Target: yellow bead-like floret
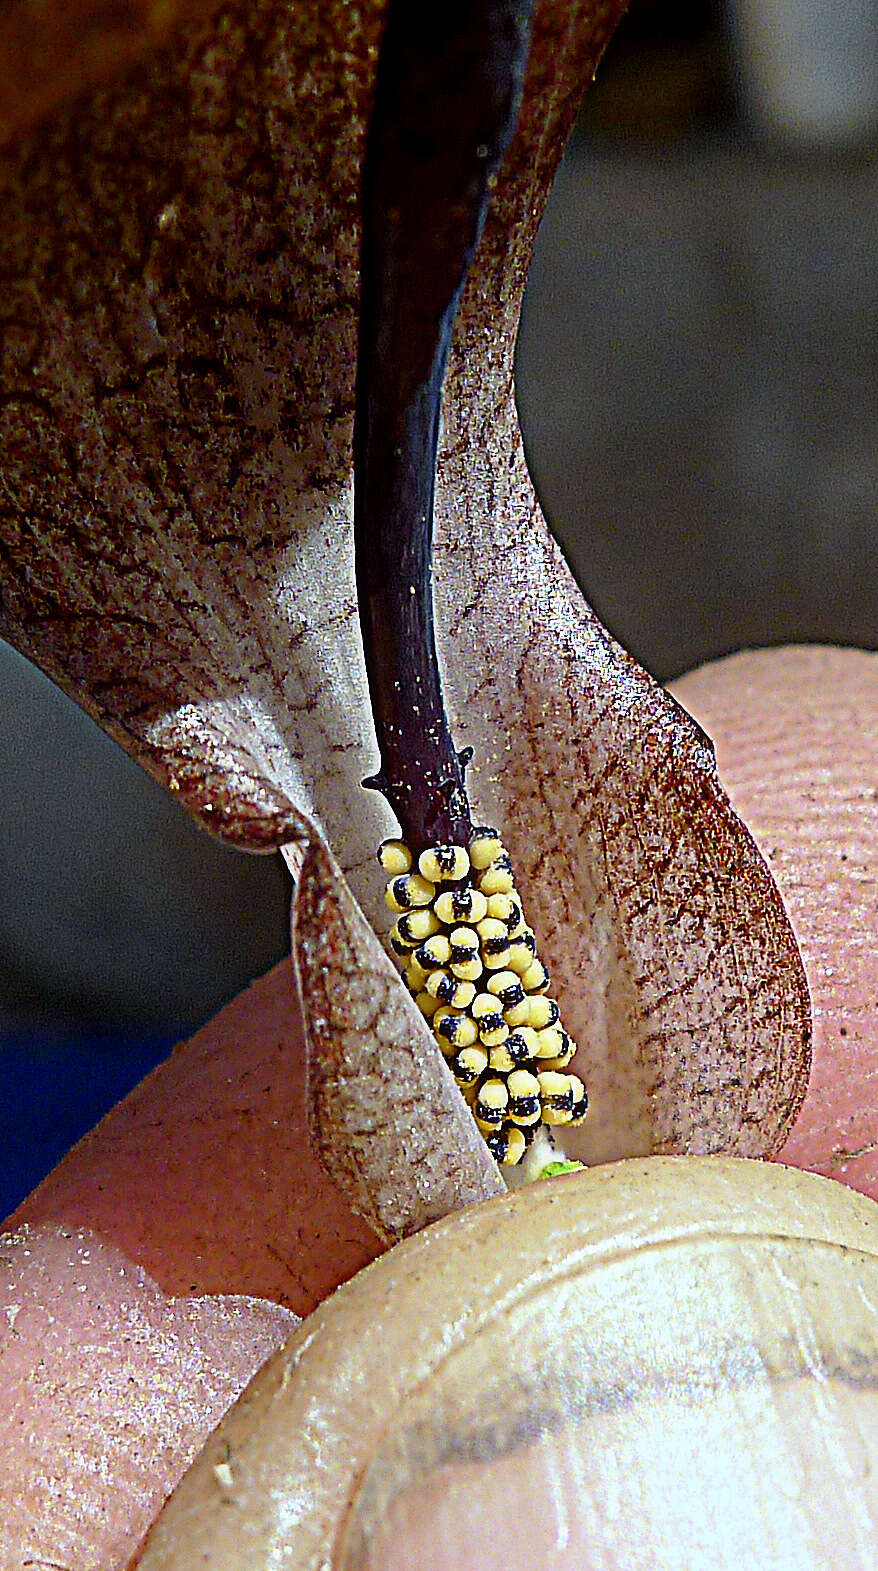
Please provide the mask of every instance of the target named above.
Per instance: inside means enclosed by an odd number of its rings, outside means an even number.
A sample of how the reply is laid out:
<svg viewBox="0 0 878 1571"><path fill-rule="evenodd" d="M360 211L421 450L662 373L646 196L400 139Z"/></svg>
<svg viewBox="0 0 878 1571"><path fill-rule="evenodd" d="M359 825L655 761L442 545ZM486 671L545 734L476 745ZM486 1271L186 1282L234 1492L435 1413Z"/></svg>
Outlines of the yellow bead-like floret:
<svg viewBox="0 0 878 1571"><path fill-rule="evenodd" d="M502 1042L490 1046L488 1056L490 1070L507 1075L518 1066L517 1060L511 1056L503 1040ZM484 1033L480 1031L480 1039L484 1044L485 1040ZM508 1028L506 1028L508 1040Z"/></svg>
<svg viewBox="0 0 878 1571"><path fill-rule="evenodd" d="M439 930L439 923L433 911L427 907L402 914L391 932L402 942L414 948Z"/></svg>
<svg viewBox="0 0 878 1571"><path fill-rule="evenodd" d="M470 1011L475 1019L479 1021L483 1018L502 1013L498 999L495 994L488 992L479 992L474 997Z"/></svg>
<svg viewBox="0 0 878 1571"><path fill-rule="evenodd" d="M544 1101L541 1104L541 1122L551 1127L565 1126L572 1123L572 1111Z"/></svg>
<svg viewBox="0 0 878 1571"><path fill-rule="evenodd" d="M388 839L383 842L379 848L377 855L380 866L389 876L397 876L409 872L412 866L412 856L408 847L403 841L396 839Z"/></svg>
<svg viewBox="0 0 878 1571"><path fill-rule="evenodd" d="M483 968L480 956L478 935L475 930L465 926L461 926L452 930L449 936L451 948L449 967L454 976L462 980L477 982L481 977Z"/></svg>
<svg viewBox="0 0 878 1571"><path fill-rule="evenodd" d="M477 984L481 980L483 973L482 961L477 957L470 959L457 960L453 959L450 964L450 969L455 976L463 980L470 981Z"/></svg>
<svg viewBox="0 0 878 1571"><path fill-rule="evenodd" d="M448 937L440 932L436 932L433 936L428 938L418 947L414 951L413 959L427 971L446 966L449 962L451 955L451 946Z"/></svg>
<svg viewBox="0 0 878 1571"><path fill-rule="evenodd" d="M522 976L534 963L535 955L535 942L533 934L525 928L511 939L507 955L507 967Z"/></svg>
<svg viewBox="0 0 878 1571"><path fill-rule="evenodd" d="M464 922L474 925L481 921L487 913L488 899L478 890L468 886L463 888L444 891L438 895L433 908L441 922L449 926L454 926Z"/></svg>
<svg viewBox="0 0 878 1571"><path fill-rule="evenodd" d="M581 1079L575 1075L569 1075L573 1088L574 1103L570 1122L574 1125L580 1124L585 1118L588 1108L588 1099L585 1087Z"/></svg>
<svg viewBox="0 0 878 1571"><path fill-rule="evenodd" d="M487 1143L497 1162L505 1166L514 1166L520 1162L526 1149L526 1141L521 1129L512 1124L505 1124L502 1129L490 1135Z"/></svg>
<svg viewBox="0 0 878 1571"><path fill-rule="evenodd" d="M488 1066L488 1055L482 1047L474 1045L459 1049L450 1062L451 1068L456 1080L462 1085L474 1085Z"/></svg>
<svg viewBox="0 0 878 1571"><path fill-rule="evenodd" d="M479 955L479 936L475 929L465 925L461 925L451 930L450 935L451 953L452 959L460 959Z"/></svg>
<svg viewBox="0 0 878 1571"><path fill-rule="evenodd" d="M510 1101L510 1096L506 1081L499 1077L490 1077L480 1085L474 1109L477 1122L496 1129L503 1123Z"/></svg>
<svg viewBox="0 0 878 1571"><path fill-rule="evenodd" d="M478 1020L479 1038L483 1045L492 1049L504 1043L510 1035L510 1028L499 1011Z"/></svg>
<svg viewBox="0 0 878 1571"><path fill-rule="evenodd" d="M403 974L407 985L416 992L421 991L425 986L431 972L420 965L413 957L405 967Z"/></svg>
<svg viewBox="0 0 878 1571"><path fill-rule="evenodd" d="M487 993L478 993L468 1009L478 1026L480 1041L487 1047L491 1048L503 1042L508 1037L510 1029L503 1016L499 1001L494 995Z"/></svg>
<svg viewBox="0 0 878 1571"><path fill-rule="evenodd" d="M540 1059L540 1067L553 1070L561 1070L566 1069L574 1056L576 1051L576 1045L566 1031L561 1030L561 1036L562 1040L559 1052L553 1056L543 1055Z"/></svg>
<svg viewBox="0 0 878 1571"><path fill-rule="evenodd" d="M517 1069L508 1076L506 1084L508 1088L510 1116L515 1123L526 1126L540 1122L540 1092L539 1082L536 1075L526 1069Z"/></svg>
<svg viewBox="0 0 878 1571"><path fill-rule="evenodd" d="M527 993L538 993L547 990L550 984L550 977L546 968L540 960L534 959L528 969L521 974L522 985Z"/></svg>
<svg viewBox="0 0 878 1571"><path fill-rule="evenodd" d="M433 1029L442 1044L447 1044L453 1049L475 1045L478 1040L478 1033L474 1022L464 1013L441 1008L433 1017Z"/></svg>
<svg viewBox="0 0 878 1571"><path fill-rule="evenodd" d="M557 1057L563 1050L565 1033L558 1026L553 1026L534 1031L535 1047L535 1056L544 1059Z"/></svg>
<svg viewBox="0 0 878 1571"><path fill-rule="evenodd" d="M569 1123L572 1117L574 1102L573 1077L557 1071L543 1071L536 1074L539 1082L543 1122L552 1125Z"/></svg>
<svg viewBox="0 0 878 1571"><path fill-rule="evenodd" d="M475 988L472 983L458 979L450 972L440 969L431 973L426 982L426 990L439 1001L456 1009L466 1010L472 1002L475 995Z"/></svg>
<svg viewBox="0 0 878 1571"><path fill-rule="evenodd" d="M472 867L477 871L481 871L487 868L496 858L504 853L504 848L497 832L492 828L486 826L474 829L469 845L469 854Z"/></svg>
<svg viewBox="0 0 878 1571"><path fill-rule="evenodd" d="M468 847L450 844L431 846L419 855L415 872L410 851L402 840L386 840L378 851L382 868L391 875L386 888L386 902L398 917L389 936L390 949L399 957L407 986L427 1021L496 1160L508 1166L519 1163L538 1123L552 1126L581 1123L589 1102L581 1079L565 1072L576 1048L563 1028L557 1003L546 996L550 976L537 955L535 937L525 921L509 858L495 829L475 829Z"/></svg>
<svg viewBox="0 0 878 1571"><path fill-rule="evenodd" d="M412 953L417 946L419 940L404 935L400 928L401 917L392 927L388 936L388 941L394 953L407 963L412 956Z"/></svg>
<svg viewBox="0 0 878 1571"><path fill-rule="evenodd" d="M498 893L509 893L513 887L513 876L508 857L504 854L496 859L482 872L478 876L478 886L482 893L488 896Z"/></svg>
<svg viewBox="0 0 878 1571"><path fill-rule="evenodd" d="M430 1020L441 1007L440 1001L425 990L416 994L415 998L415 1002L426 1019Z"/></svg>
<svg viewBox="0 0 878 1571"><path fill-rule="evenodd" d="M512 893L495 893L486 898L487 915L504 923L508 933L512 936L519 932L523 925L522 907Z"/></svg>
<svg viewBox="0 0 878 1571"><path fill-rule="evenodd" d="M556 1001L544 995L538 995L530 997L529 1004L528 1024L537 1030L555 1026L560 1018L560 1010Z"/></svg>
<svg viewBox="0 0 878 1571"><path fill-rule="evenodd" d="M516 1066L521 1067L535 1057L535 1047L533 1034L529 1028L523 1026L511 1031L504 1044L506 1051Z"/></svg>
<svg viewBox="0 0 878 1571"><path fill-rule="evenodd" d="M504 923L498 919L488 917L477 924L481 953L484 965L488 969L497 970L508 969L507 962L510 946L509 935Z"/></svg>
<svg viewBox="0 0 878 1571"><path fill-rule="evenodd" d="M421 853L418 863L420 873L427 879L435 883L457 882L466 877L470 869L470 859L465 847L454 845L439 845L428 849Z"/></svg>
<svg viewBox="0 0 878 1571"><path fill-rule="evenodd" d="M512 1027L519 1027L527 1022L529 1013L527 997L521 980L515 973L506 970L493 973L487 980L487 991L498 998L506 1022Z"/></svg>
<svg viewBox="0 0 878 1571"><path fill-rule="evenodd" d="M390 909L395 912L409 911L415 908L427 907L431 905L436 895L435 885L419 874L409 873L390 880L385 892L385 900Z"/></svg>

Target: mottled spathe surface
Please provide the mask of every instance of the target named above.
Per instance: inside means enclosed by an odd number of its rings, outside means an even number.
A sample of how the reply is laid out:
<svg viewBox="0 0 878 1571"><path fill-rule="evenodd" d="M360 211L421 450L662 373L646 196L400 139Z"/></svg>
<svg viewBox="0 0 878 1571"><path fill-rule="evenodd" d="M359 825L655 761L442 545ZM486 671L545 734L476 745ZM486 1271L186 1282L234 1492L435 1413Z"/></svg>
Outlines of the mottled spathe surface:
<svg viewBox="0 0 878 1571"><path fill-rule="evenodd" d="M368 916L381 909L374 848L389 826L359 783L375 764L353 597L350 458L357 292L359 162L382 12L378 3L290 10L264 1L205 26L133 73L128 83L62 113L9 160L9 222L0 239L0 273L16 324L5 340L0 426L6 465L0 517L4 554L0 627L65 685L209 827L251 849L309 838L308 813L319 823ZM807 996L791 933L764 865L725 801L704 741L593 618L544 527L526 469L512 392L512 348L537 220L584 83L619 13L615 3L571 9L549 0L538 8L524 110L462 307L445 401L437 496L437 624L455 739L477 750L470 777L476 813L503 826L593 1101L582 1150L593 1161L636 1150L765 1151L779 1144L803 1093L808 1053Z"/></svg>
<svg viewBox="0 0 878 1571"><path fill-rule="evenodd" d="M306 857L294 902L293 939L308 1050L309 1092L313 1139L330 1176L378 1235L390 1243L465 1205L506 1191L501 1176L442 1058L439 1047L325 852L315 846Z"/></svg>

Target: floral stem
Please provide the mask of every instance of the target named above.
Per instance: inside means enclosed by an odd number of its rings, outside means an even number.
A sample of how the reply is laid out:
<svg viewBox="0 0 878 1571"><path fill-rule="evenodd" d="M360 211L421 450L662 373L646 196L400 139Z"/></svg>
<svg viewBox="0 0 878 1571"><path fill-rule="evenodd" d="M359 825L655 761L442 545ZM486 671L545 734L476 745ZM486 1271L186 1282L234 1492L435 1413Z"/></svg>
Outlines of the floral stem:
<svg viewBox="0 0 878 1571"><path fill-rule="evenodd" d="M365 656L380 758L380 772L363 783L384 793L399 821L403 836L414 852L441 842L468 844L472 828L464 778L467 758L456 751L444 707L434 634L432 598L433 509L442 384L461 289L481 234L495 171L511 138L518 112L530 34L532 0L448 0L442 5L391 0L381 50L363 174L360 324L354 442L356 575Z"/></svg>

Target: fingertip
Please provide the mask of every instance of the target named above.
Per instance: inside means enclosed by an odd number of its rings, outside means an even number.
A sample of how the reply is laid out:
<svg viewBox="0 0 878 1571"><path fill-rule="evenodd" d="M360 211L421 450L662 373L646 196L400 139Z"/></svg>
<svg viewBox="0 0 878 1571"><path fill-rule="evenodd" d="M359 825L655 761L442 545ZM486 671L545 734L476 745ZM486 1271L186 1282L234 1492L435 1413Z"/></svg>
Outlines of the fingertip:
<svg viewBox="0 0 878 1571"><path fill-rule="evenodd" d="M286 960L247 989L174 1053L84 1138L15 1214L13 1221L88 1228L148 1272L168 1294L246 1294L273 1300L300 1315L307 1313L335 1287L382 1251L381 1243L332 1186L309 1145L302 1024L290 963Z"/></svg>
<svg viewBox="0 0 878 1571"><path fill-rule="evenodd" d="M792 921L807 974L813 1014L813 1060L808 1094L779 1159L841 1180L878 1199L878 909L878 790L875 785L875 759L878 754L878 655L863 650L818 646L748 651L706 665L673 683L674 694L714 739L720 773L733 804L750 829L774 875Z"/></svg>

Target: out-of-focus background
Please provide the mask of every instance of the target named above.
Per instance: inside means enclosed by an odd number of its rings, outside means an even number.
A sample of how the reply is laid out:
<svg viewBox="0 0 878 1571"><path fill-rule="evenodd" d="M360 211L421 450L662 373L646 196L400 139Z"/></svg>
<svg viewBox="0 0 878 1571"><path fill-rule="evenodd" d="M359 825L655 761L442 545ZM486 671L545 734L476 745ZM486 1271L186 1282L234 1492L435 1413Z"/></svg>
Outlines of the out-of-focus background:
<svg viewBox="0 0 878 1571"><path fill-rule="evenodd" d="M544 507L593 606L622 641L661 679L742 645L814 640L874 644L878 630L876 535L878 502L878 0L635 0L598 77L552 195L533 267L518 356L520 406L527 447Z"/></svg>
<svg viewBox="0 0 878 1571"><path fill-rule="evenodd" d="M543 504L588 597L616 635L661 679L742 645L814 640L878 645L878 381L878 0L634 0L591 92L542 228L520 337L517 387L529 455ZM0 1216L10 1209L88 1127L171 1047L285 952L289 887L279 861L226 852L208 838L41 675L0 644Z"/></svg>

